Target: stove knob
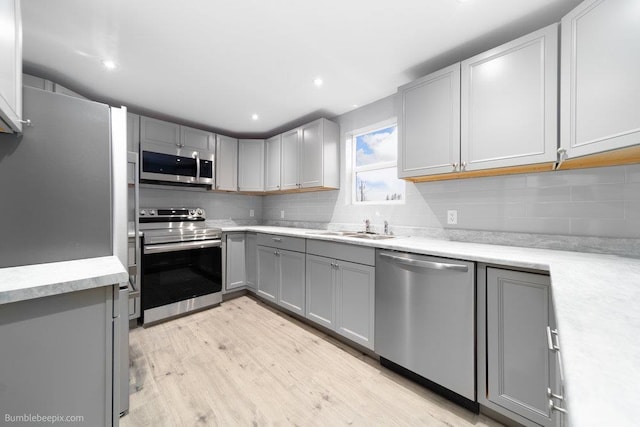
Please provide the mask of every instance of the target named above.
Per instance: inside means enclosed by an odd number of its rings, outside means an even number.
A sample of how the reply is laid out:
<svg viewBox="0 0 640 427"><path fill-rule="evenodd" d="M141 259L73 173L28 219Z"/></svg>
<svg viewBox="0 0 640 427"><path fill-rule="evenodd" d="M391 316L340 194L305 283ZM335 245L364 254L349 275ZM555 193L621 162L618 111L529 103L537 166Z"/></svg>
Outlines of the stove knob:
<svg viewBox="0 0 640 427"><path fill-rule="evenodd" d="M154 210L150 210L149 213L149 215L153 216L156 215L156 211Z"/></svg>
<svg viewBox="0 0 640 427"><path fill-rule="evenodd" d="M143 210L140 211L140 216L145 216L147 213L147 211L143 209Z"/></svg>
<svg viewBox="0 0 640 427"><path fill-rule="evenodd" d="M202 216L204 215L204 211L201 209L197 209L196 213L198 216Z"/></svg>
<svg viewBox="0 0 640 427"><path fill-rule="evenodd" d="M196 210L192 209L189 210L189 215L192 216L194 216L196 214Z"/></svg>

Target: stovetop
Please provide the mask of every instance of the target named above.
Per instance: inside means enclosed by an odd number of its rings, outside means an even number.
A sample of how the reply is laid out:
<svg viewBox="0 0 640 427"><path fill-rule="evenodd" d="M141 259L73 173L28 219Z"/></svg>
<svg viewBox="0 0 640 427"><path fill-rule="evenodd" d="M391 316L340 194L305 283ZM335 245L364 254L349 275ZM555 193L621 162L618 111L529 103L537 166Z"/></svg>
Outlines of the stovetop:
<svg viewBox="0 0 640 427"><path fill-rule="evenodd" d="M206 226L205 222L206 216L205 210L201 208L142 208L139 213L140 229L144 232L145 245L152 244L205 240L220 239L222 233L220 228Z"/></svg>

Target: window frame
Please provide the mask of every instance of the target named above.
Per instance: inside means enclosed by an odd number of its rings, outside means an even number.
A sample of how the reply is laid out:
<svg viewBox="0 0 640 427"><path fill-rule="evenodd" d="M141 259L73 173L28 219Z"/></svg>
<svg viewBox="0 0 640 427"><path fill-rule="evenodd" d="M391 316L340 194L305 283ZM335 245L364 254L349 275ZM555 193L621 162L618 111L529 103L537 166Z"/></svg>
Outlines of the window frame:
<svg viewBox="0 0 640 427"><path fill-rule="evenodd" d="M357 146L356 139L360 136L387 128L394 127L397 133L398 129L398 121L396 117L365 127L354 130L348 133L347 137L350 142L349 151L350 182L349 184L351 197L350 203L355 206L360 205L392 205L405 204L406 196L406 182L397 177L398 159L397 150L395 161L381 162L360 166L356 166L357 152ZM357 190L356 186L358 173L385 169L396 168L396 178L403 182L402 198L397 200L361 201L357 200Z"/></svg>

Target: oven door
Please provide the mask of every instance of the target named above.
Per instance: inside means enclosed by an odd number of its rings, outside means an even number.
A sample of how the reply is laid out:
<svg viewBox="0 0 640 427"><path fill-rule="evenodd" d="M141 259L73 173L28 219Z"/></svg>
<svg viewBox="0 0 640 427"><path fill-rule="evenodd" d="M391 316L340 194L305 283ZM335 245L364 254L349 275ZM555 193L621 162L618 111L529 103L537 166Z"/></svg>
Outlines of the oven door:
<svg viewBox="0 0 640 427"><path fill-rule="evenodd" d="M143 320L146 324L221 302L222 278L222 263L221 240L208 240L144 245L142 265L142 298Z"/></svg>

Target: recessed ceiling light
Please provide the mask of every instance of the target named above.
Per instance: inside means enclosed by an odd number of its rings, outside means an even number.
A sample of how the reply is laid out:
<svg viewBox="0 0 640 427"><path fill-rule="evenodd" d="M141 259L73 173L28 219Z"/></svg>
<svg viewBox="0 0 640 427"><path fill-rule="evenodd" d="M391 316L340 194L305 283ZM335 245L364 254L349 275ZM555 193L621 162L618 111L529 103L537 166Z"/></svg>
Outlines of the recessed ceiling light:
<svg viewBox="0 0 640 427"><path fill-rule="evenodd" d="M251 119L255 121L259 119L259 115L255 113L251 115Z"/></svg>
<svg viewBox="0 0 640 427"><path fill-rule="evenodd" d="M103 60L102 63L104 67L110 70L112 70L116 68L116 65L114 61L110 60Z"/></svg>
<svg viewBox="0 0 640 427"><path fill-rule="evenodd" d="M353 103L352 108L357 108L360 106L358 104L354 104Z"/></svg>
<svg viewBox="0 0 640 427"><path fill-rule="evenodd" d="M323 81L322 78L318 77L314 79L313 83L318 87L322 86L323 85Z"/></svg>

